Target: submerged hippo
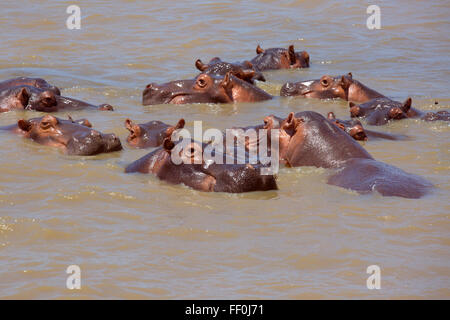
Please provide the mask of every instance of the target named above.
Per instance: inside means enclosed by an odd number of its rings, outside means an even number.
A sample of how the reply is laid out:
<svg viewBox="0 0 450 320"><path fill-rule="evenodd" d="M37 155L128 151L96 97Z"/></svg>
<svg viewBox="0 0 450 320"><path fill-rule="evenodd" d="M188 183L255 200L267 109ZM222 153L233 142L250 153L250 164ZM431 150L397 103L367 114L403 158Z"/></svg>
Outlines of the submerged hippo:
<svg viewBox="0 0 450 320"><path fill-rule="evenodd" d="M13 110L30 110L44 112L55 112L69 109L73 110L91 108L101 110L113 110L113 107L107 104L103 104L99 106L93 105L76 99L58 95L52 90L37 87L28 85L21 85L13 87L8 87L0 91L0 112L5 112Z"/></svg>
<svg viewBox="0 0 450 320"><path fill-rule="evenodd" d="M239 62L231 63L222 61L220 58L216 57L212 59L208 64L204 64L200 59L196 60L195 65L200 72L208 74L218 77L219 76L223 76L230 71L237 77L254 85L255 80L262 81L266 81L262 73L255 70L251 62L247 61L240 63Z"/></svg>
<svg viewBox="0 0 450 320"><path fill-rule="evenodd" d="M261 89L249 83L238 78L231 72L227 72L224 77L216 77L209 74L203 73L199 75L193 80L181 80L169 82L161 85L153 84L148 84L143 92L143 105L168 104L205 103L222 103L245 102L254 102L272 99L273 97Z"/></svg>
<svg viewBox="0 0 450 320"><path fill-rule="evenodd" d="M91 128L90 122L85 119L74 121L70 117L68 121L49 115L41 117L27 120L22 119L13 125L1 128L1 129L10 131L25 137L31 139L40 144L59 148L69 155L81 155L85 156L117 151L121 150L122 148L119 138L113 134L104 134Z"/></svg>
<svg viewBox="0 0 450 320"><path fill-rule="evenodd" d="M128 137L127 136L127 141L130 146L138 148L145 148L156 147L161 146L165 138L170 137L174 131L180 129L184 128L185 123L185 119L180 119L176 125L172 126L160 121L150 121L146 123L140 124L136 124L131 120L126 118L125 123L126 128L130 133Z"/></svg>
<svg viewBox="0 0 450 320"><path fill-rule="evenodd" d="M288 49L282 48L275 48L263 49L258 45L256 49L257 56L251 60L252 65L254 66L255 70L260 71L281 69L302 68L308 68L310 59L309 55L306 51L296 52L293 45L289 45Z"/></svg>
<svg viewBox="0 0 450 320"><path fill-rule="evenodd" d="M352 119L346 120L337 119L333 112L329 112L327 116L328 116L328 120L349 134L353 139L360 141L365 141L375 139L398 140L406 140L409 138L404 135L397 135L380 132L377 131L367 130L363 127L360 121L356 119Z"/></svg>
<svg viewBox="0 0 450 320"><path fill-rule="evenodd" d="M409 118L418 118L427 121L435 121L439 120L446 121L450 121L450 113L446 111L432 112L427 112L427 113L412 107L412 100L410 97L402 103L388 98L376 98L378 99L373 99L365 103L358 105L352 102L349 102L350 113L352 117L364 118L369 125L383 125L387 123L391 120L397 120Z"/></svg>
<svg viewBox="0 0 450 320"><path fill-rule="evenodd" d="M307 111L295 114L291 113L281 124L281 130L286 131L287 143L282 151L280 148L280 153L288 166L311 166L336 169L338 171L329 177L328 183L356 191L360 193L368 193L375 190L384 196L396 196L408 198L420 198L432 188L432 184L418 176L404 172L400 169L376 160L357 142L337 126L332 124L323 116L315 112Z"/></svg>
<svg viewBox="0 0 450 320"><path fill-rule="evenodd" d="M33 86L23 85L21 86L11 87L0 91L0 112L7 112L13 110L32 110L44 112L52 112L57 111L57 97L52 91L44 89L37 88Z"/></svg>
<svg viewBox="0 0 450 320"><path fill-rule="evenodd" d="M300 96L308 98L331 99L339 98L344 100L357 102L358 103L362 103L375 98L384 98L385 96L366 86L360 82L352 78L352 73L347 73L349 74L338 77L333 77L326 75L319 79L293 83L287 83L283 85L280 91L280 96Z"/></svg>
<svg viewBox="0 0 450 320"><path fill-rule="evenodd" d="M180 151L175 151L175 145L169 137L164 140L163 146L157 149L127 166L125 170L126 173L140 172L141 173L152 173L161 180L174 184L183 184L187 186L200 191L238 193L256 191L277 190L276 178L272 175L261 175L261 165L239 164L218 164L214 162L205 163L203 159L203 151L201 151L200 158L200 163L196 164L193 160L179 164L175 164L172 160L172 152L179 152L183 153L187 150L195 149L190 144Z"/></svg>
<svg viewBox="0 0 450 320"><path fill-rule="evenodd" d="M0 90L26 85L24 86L30 86L35 87L41 89L48 90L52 92L56 95L61 95L61 93L58 87L51 85L45 80L41 78L18 77L18 78L11 79L0 82Z"/></svg>

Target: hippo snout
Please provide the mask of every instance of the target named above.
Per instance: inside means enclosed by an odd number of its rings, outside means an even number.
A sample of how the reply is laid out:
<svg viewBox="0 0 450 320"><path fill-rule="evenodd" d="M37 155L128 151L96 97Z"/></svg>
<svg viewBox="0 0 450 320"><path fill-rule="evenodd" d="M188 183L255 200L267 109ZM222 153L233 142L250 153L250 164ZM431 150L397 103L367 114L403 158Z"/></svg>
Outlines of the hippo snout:
<svg viewBox="0 0 450 320"><path fill-rule="evenodd" d="M104 134L106 143L106 152L110 152L119 151L122 149L122 146L119 138L114 134Z"/></svg>
<svg viewBox="0 0 450 320"><path fill-rule="evenodd" d="M122 146L119 138L114 134L103 134L95 130L91 130L89 134L85 134L81 136L74 135L69 141L67 145L67 153L71 155L85 155L83 156L95 155L101 153L118 151L122 149Z"/></svg>

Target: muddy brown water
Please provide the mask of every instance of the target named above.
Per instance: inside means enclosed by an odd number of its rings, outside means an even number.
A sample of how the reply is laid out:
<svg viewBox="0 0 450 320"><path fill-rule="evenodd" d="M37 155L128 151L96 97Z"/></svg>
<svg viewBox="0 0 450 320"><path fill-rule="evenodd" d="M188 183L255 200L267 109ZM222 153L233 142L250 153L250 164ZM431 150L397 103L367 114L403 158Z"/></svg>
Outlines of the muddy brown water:
<svg viewBox="0 0 450 320"><path fill-rule="evenodd" d="M63 94L94 103L109 103L116 107L116 112L77 111L69 114L74 118L88 118L100 131L117 133L126 146L122 152L91 157L72 157L6 133L0 135L0 298L51 298L276 298L450 298L449 213L450 129L448 123L411 120L399 121L377 129L411 136L409 141L370 141L363 144L375 158L427 178L437 187L431 194L419 200L359 194L325 184L328 170L313 168L282 169L278 178L280 190L236 195L197 192L182 186L169 185L150 176L123 174L124 167L149 151L129 149L125 144L127 133L123 126L125 117L140 121L159 120L174 124L182 116L191 127L194 120L202 120L205 129L257 124L267 114L286 115L291 111L315 110L324 114L332 110L340 117L348 117L347 102L280 98L262 103L225 105L141 106L141 92L146 84L191 77L197 73L193 66L196 58L206 61L215 56L234 61L252 58L257 44L267 47L287 46L292 43L311 54L311 69L266 72L267 83L259 85L274 95L285 81L314 79L324 74L338 75L351 71L356 79L389 96L402 101L411 95L415 107L427 110L449 109L449 1L380 1L382 30L366 29L366 1L221 1L214 4L202 1L77 1L82 13L81 30L69 30L65 27L66 9L71 1L20 1L2 0L0 25L0 79L20 76L40 76L61 87ZM73 263L81 267L82 290L67 290L65 269ZM376 264L381 267L381 290L368 290L366 267ZM0 113L0 125L10 124L20 119L41 115L29 112ZM66 117L66 111L56 115Z"/></svg>

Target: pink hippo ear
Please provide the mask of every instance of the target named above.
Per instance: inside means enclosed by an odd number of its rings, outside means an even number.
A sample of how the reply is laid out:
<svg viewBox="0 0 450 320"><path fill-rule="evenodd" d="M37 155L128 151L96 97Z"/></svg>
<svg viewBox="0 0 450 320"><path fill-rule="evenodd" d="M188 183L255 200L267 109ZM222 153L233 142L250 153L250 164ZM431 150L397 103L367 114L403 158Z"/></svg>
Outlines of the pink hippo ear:
<svg viewBox="0 0 450 320"><path fill-rule="evenodd" d="M20 130L21 129L23 131L28 132L30 131L32 127L30 121L22 119L20 119L17 124Z"/></svg>
<svg viewBox="0 0 450 320"><path fill-rule="evenodd" d="M166 135L167 137L171 137L172 133L177 130L184 128L185 124L185 121L182 117L175 126L168 127L166 130Z"/></svg>
<svg viewBox="0 0 450 320"><path fill-rule="evenodd" d="M404 113L408 112L411 107L412 103L412 100L409 96L404 102L402 106L402 109Z"/></svg>
<svg viewBox="0 0 450 320"><path fill-rule="evenodd" d="M259 44L258 44L256 49L256 53L259 54L264 53L265 50L261 48Z"/></svg>
<svg viewBox="0 0 450 320"><path fill-rule="evenodd" d="M125 126L128 131L130 131L130 137L136 137L140 136L141 132L141 130L140 126L135 124L132 120L128 119L126 119L125 122Z"/></svg>
<svg viewBox="0 0 450 320"><path fill-rule="evenodd" d="M226 89L230 89L232 85L231 80L231 78L232 72L230 71L226 73L221 83L222 87L224 87Z"/></svg>
<svg viewBox="0 0 450 320"><path fill-rule="evenodd" d="M208 65L203 63L200 59L197 59L195 63L195 65L198 70L203 72L203 71L207 70L208 66Z"/></svg>
<svg viewBox="0 0 450 320"><path fill-rule="evenodd" d="M327 118L331 120L336 119L336 117L334 113L333 112L329 112L327 115Z"/></svg>

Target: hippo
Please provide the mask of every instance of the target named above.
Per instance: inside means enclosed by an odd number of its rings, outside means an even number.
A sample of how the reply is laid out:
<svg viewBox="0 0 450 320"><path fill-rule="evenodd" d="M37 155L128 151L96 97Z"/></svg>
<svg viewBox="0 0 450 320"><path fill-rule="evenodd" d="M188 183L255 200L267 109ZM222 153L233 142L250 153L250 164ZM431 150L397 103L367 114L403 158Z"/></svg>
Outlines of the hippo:
<svg viewBox="0 0 450 320"><path fill-rule="evenodd" d="M309 55L306 51L296 52L293 45L289 45L288 49L282 48L275 48L263 49L258 45L256 49L257 56L250 61L252 64L255 70L260 71L282 69L308 68L310 59Z"/></svg>
<svg viewBox="0 0 450 320"><path fill-rule="evenodd" d="M408 140L410 137L403 135L397 135L391 134L375 131L364 129L360 121L356 119L352 119L346 120L336 119L334 112L329 112L327 116L329 121L336 125L340 128L346 132L353 138L358 141L365 141L374 139L397 140Z"/></svg>
<svg viewBox="0 0 450 320"><path fill-rule="evenodd" d="M114 108L109 104L105 104L95 105L73 98L62 96L56 96L57 104L57 110L74 110L89 109L93 109L101 111L114 111Z"/></svg>
<svg viewBox="0 0 450 320"><path fill-rule="evenodd" d="M327 119L318 113L311 111L306 111L295 114L291 113L281 124L281 130L287 131L288 141L283 150L280 146L280 155L283 154L286 165L291 167L310 166L333 169L334 173L328 179L328 184L350 189L362 194L376 191L385 196L395 196L407 198L419 198L427 194L434 185L421 177L405 172L398 168L376 160L356 141L335 125L331 124Z"/></svg>
<svg viewBox="0 0 450 320"><path fill-rule="evenodd" d="M137 148L148 148L161 146L165 138L171 136L174 131L180 129L184 128L185 123L185 119L180 119L176 125L172 126L160 121L150 121L146 123L140 124L135 124L131 119L125 119L125 125L126 129L130 132L129 136L127 137L127 141L130 146Z"/></svg>
<svg viewBox="0 0 450 320"><path fill-rule="evenodd" d="M226 73L231 71L235 76L239 78L252 84L255 84L255 80L261 81L265 82L266 80L262 73L255 70L253 67L252 63L248 61L231 63L222 61L219 57L214 57L216 58L211 59L209 63L205 64L199 59L196 60L195 65L200 72L208 74L218 77L219 76L225 76Z"/></svg>
<svg viewBox="0 0 450 320"><path fill-rule="evenodd" d="M30 120L20 119L16 124L0 128L30 139L40 144L60 148L65 154L72 155L79 155L86 156L117 151L122 149L121 143L118 137L114 134L104 134L91 128L92 126L89 121L85 119L77 120L70 119L66 120L55 117L51 115L46 115L42 117L29 119Z"/></svg>
<svg viewBox="0 0 450 320"><path fill-rule="evenodd" d="M18 78L11 79L0 82L0 90L19 86L23 86L23 85L35 87L41 89L48 90L52 92L56 95L61 95L60 89L58 87L51 85L45 80L41 78L18 77Z"/></svg>
<svg viewBox="0 0 450 320"><path fill-rule="evenodd" d="M62 96L55 94L54 90L46 89L28 85L19 85L14 87L7 87L0 91L0 112L5 112L13 110L30 110L44 112L54 112L66 109L76 110L89 108L101 110L113 110L113 107L108 104L103 104L99 106L94 105L72 98Z"/></svg>
<svg viewBox="0 0 450 320"><path fill-rule="evenodd" d="M0 112L5 112L13 110L32 110L44 112L52 112L57 111L57 97L52 91L44 89L37 88L33 86L21 85L22 86L10 87L0 91Z"/></svg>
<svg viewBox="0 0 450 320"><path fill-rule="evenodd" d="M175 144L169 136L164 141L162 146L127 166L125 170L126 173L149 173L153 174L162 180L172 184L183 184L196 190L208 192L216 192L239 193L257 191L278 190L275 175L265 175L261 174L261 165L241 164L220 164L213 162L205 163L202 153L200 163L193 161L182 162L181 164L175 164L172 159L172 152L179 152L174 150ZM194 149L191 141L181 152Z"/></svg>
<svg viewBox="0 0 450 320"><path fill-rule="evenodd" d="M274 97L261 89L237 77L231 72L227 72L224 77L217 77L206 73L202 73L192 80L181 80L169 82L161 85L153 84L148 84L143 92L143 105L168 104L205 103L222 103L245 102L257 102L271 99Z"/></svg>
<svg viewBox="0 0 450 320"><path fill-rule="evenodd" d="M352 78L352 73L347 73L349 74L338 77L332 77L328 75L323 76L319 79L293 83L287 83L283 85L280 91L280 96L300 96L308 98L331 99L339 98L347 101L351 101L359 103L363 103L375 98L385 98L385 96L372 89L369 88L360 82Z"/></svg>
<svg viewBox="0 0 450 320"><path fill-rule="evenodd" d="M412 99L410 98L406 99L403 103L386 98L376 98L378 99L373 99L365 103L359 105L349 101L349 105L351 117L364 118L367 124L379 126L386 124L391 120L397 120L409 118L418 118L427 121L435 121L439 120L446 121L450 121L450 113L446 111L432 112L427 112L427 113L412 107Z"/></svg>

